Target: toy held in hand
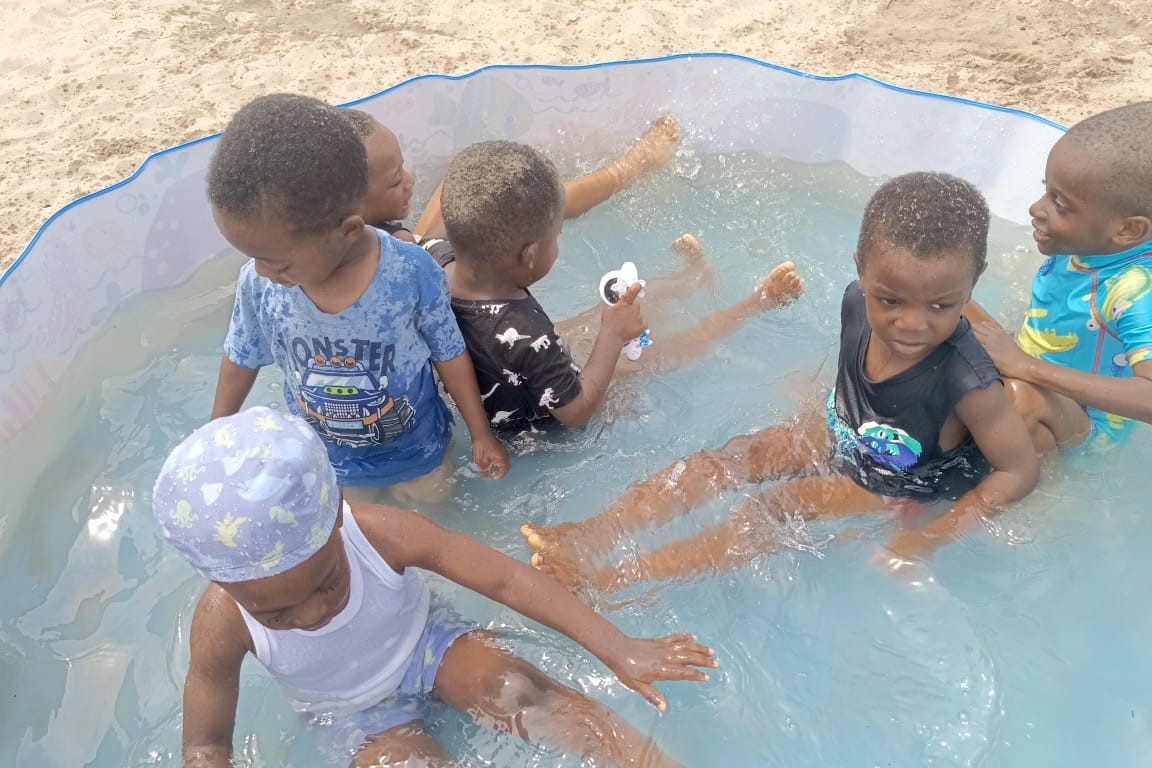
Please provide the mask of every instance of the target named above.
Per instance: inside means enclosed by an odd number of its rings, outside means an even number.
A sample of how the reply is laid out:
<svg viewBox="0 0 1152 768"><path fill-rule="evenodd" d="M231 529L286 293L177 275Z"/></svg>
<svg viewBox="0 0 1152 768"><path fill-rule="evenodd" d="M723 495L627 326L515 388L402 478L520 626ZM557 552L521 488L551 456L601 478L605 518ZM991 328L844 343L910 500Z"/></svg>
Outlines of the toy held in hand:
<svg viewBox="0 0 1152 768"><path fill-rule="evenodd" d="M643 287L646 282L639 278L636 266L633 262L625 262L619 270L610 271L601 278L599 286L599 292L602 299L606 304L613 305L617 303L631 285L638 283ZM640 336L627 342L623 347L623 352L629 360L634 361L639 360L643 348L652 344L647 329ZM643 297L643 290L637 296Z"/></svg>

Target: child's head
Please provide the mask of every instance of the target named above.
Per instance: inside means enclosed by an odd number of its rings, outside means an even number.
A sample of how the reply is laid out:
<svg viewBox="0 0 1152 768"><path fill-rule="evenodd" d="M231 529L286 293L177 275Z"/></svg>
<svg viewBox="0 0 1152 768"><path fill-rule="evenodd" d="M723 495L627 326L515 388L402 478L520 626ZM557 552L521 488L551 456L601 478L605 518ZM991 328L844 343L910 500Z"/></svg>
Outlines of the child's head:
<svg viewBox="0 0 1152 768"><path fill-rule="evenodd" d="M275 629L315 629L331 620L345 605L348 592L347 564L335 530L340 524L340 492L322 440L304 420L268 408L257 407L201 426L173 450L162 467L154 489L153 511L165 538L201 575L217 583L260 622Z"/></svg>
<svg viewBox="0 0 1152 768"><path fill-rule="evenodd" d="M360 206L360 214L368 225L380 226L407 218L410 214L415 178L405 169L403 155L396 136L367 112L355 109L346 109L342 111L363 141L367 153L368 176L367 192Z"/></svg>
<svg viewBox="0 0 1152 768"><path fill-rule="evenodd" d="M1030 208L1038 250L1044 254L1105 255L1127 250L1152 238L1152 112L1152 100L1111 110L1086 119L1072 127L1053 147L1047 161L1044 195Z"/></svg>
<svg viewBox="0 0 1152 768"><path fill-rule="evenodd" d="M855 258L872 330L898 358L912 359L925 357L955 331L977 280L986 266L987 238L990 218L987 204L978 190L967 182L947 174L922 172L906 174L889 181L876 190L865 209Z"/></svg>
<svg viewBox="0 0 1152 768"><path fill-rule="evenodd" d="M469 146L453 160L444 179L441 200L445 229L460 259L502 270L524 288L545 276L555 262L558 252L557 240L563 223L565 201L564 189L554 166L543 154L528 146L504 141L490 141Z"/></svg>
<svg viewBox="0 0 1152 768"><path fill-rule="evenodd" d="M322 283L343 263L363 232L363 221L357 213L368 186L365 148L355 129L340 111L310 97L288 94L275 94L254 99L233 116L220 140L208 172L208 194L216 222L225 238L239 251L255 260L258 273L280 284L308 286Z"/></svg>

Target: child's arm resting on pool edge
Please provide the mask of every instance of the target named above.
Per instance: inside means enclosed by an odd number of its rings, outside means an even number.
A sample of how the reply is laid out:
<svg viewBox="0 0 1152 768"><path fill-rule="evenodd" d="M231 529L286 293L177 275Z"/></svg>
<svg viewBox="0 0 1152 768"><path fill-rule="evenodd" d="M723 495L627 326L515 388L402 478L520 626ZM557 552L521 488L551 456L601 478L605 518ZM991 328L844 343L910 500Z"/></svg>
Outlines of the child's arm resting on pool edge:
<svg viewBox="0 0 1152 768"><path fill-rule="evenodd" d="M244 368L233 363L227 356L223 356L221 363L210 420L239 413L246 398L254 384L260 369L256 368Z"/></svg>
<svg viewBox="0 0 1152 768"><path fill-rule="evenodd" d="M996 382L983 389L973 390L966 394L956 406L955 412L994 470L976 486L957 500L947 512L925 524L896 536L886 547L884 555L889 558L888 566L895 567L905 560L929 558L940 547L981 527L983 519L1022 499L1035 487L1039 474L1039 461L1022 418L1012 406L1001 383Z"/></svg>
<svg viewBox="0 0 1152 768"><path fill-rule="evenodd" d="M386 561L397 570L410 566L430 570L502 604L575 640L600 660L625 684L663 712L667 702L652 684L662 680L707 681L709 676L694 667L717 667L713 652L688 635L674 635L656 639L631 638L623 633L550 578L468 536L442 529L415 512L390 507L363 505L356 519Z"/></svg>
<svg viewBox="0 0 1152 768"><path fill-rule="evenodd" d="M243 659L248 650L245 643L247 631L235 605L217 585L210 585L201 598L195 611L190 630L190 664L185 684L183 702L183 768L231 768L232 743L239 690L239 678Z"/></svg>

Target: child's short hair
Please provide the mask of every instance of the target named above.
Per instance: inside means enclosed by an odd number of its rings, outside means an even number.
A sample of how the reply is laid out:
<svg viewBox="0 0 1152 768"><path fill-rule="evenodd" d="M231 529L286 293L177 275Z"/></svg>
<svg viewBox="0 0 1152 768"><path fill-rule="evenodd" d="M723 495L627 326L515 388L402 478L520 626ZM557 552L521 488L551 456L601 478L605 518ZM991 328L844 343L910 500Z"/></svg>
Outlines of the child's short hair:
<svg viewBox="0 0 1152 768"><path fill-rule="evenodd" d="M208 197L213 207L242 220L267 211L283 219L298 234L314 234L337 226L345 217L355 214L368 186L367 163L364 144L348 120L338 110L312 98L293 94L275 94L257 98L240 109L228 123L209 167Z"/></svg>
<svg viewBox="0 0 1152 768"><path fill-rule="evenodd" d="M459 254L489 261L496 261L543 237L563 206L562 185L555 167L543 154L528 146L506 141L490 141L472 145L455 157L446 173L441 194L441 205L446 233Z"/></svg>
<svg viewBox="0 0 1152 768"><path fill-rule="evenodd" d="M370 137L380 124L377 119L367 112L358 109L350 108L345 108L341 110L341 114L346 118L362 139L366 139Z"/></svg>
<svg viewBox="0 0 1152 768"><path fill-rule="evenodd" d="M857 248L857 258L862 265L875 247L884 246L906 249L918 257L935 257L947 252L961 250L970 253L978 276L986 264L990 216L987 204L980 192L970 183L949 174L930 172L914 172L891 179L876 190L867 204L863 215Z"/></svg>
<svg viewBox="0 0 1152 768"><path fill-rule="evenodd" d="M1113 109L1087 118L1069 129L1066 136L1084 154L1083 161L1093 169L1094 176L1102 185L1100 192L1107 198L1104 202L1119 216L1152 216L1152 100Z"/></svg>

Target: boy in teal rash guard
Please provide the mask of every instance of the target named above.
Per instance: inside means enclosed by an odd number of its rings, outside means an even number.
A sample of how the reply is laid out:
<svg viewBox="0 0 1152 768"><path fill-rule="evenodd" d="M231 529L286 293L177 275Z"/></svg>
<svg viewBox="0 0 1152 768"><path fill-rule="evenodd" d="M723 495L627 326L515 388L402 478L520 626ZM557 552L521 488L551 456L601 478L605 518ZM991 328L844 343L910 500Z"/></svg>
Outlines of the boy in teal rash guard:
<svg viewBox="0 0 1152 768"><path fill-rule="evenodd" d="M1152 422L1152 153L1152 101L1148 101L1119 108L1089 118L1072 127L1051 149L1046 168L1045 193L1030 209L1038 251L1048 256L1035 278L1027 317L1015 341L978 307L970 307L977 334L1000 369L1015 407L1023 415L1038 451L1045 453L1080 444L1104 450L1126 440L1137 421Z"/></svg>

